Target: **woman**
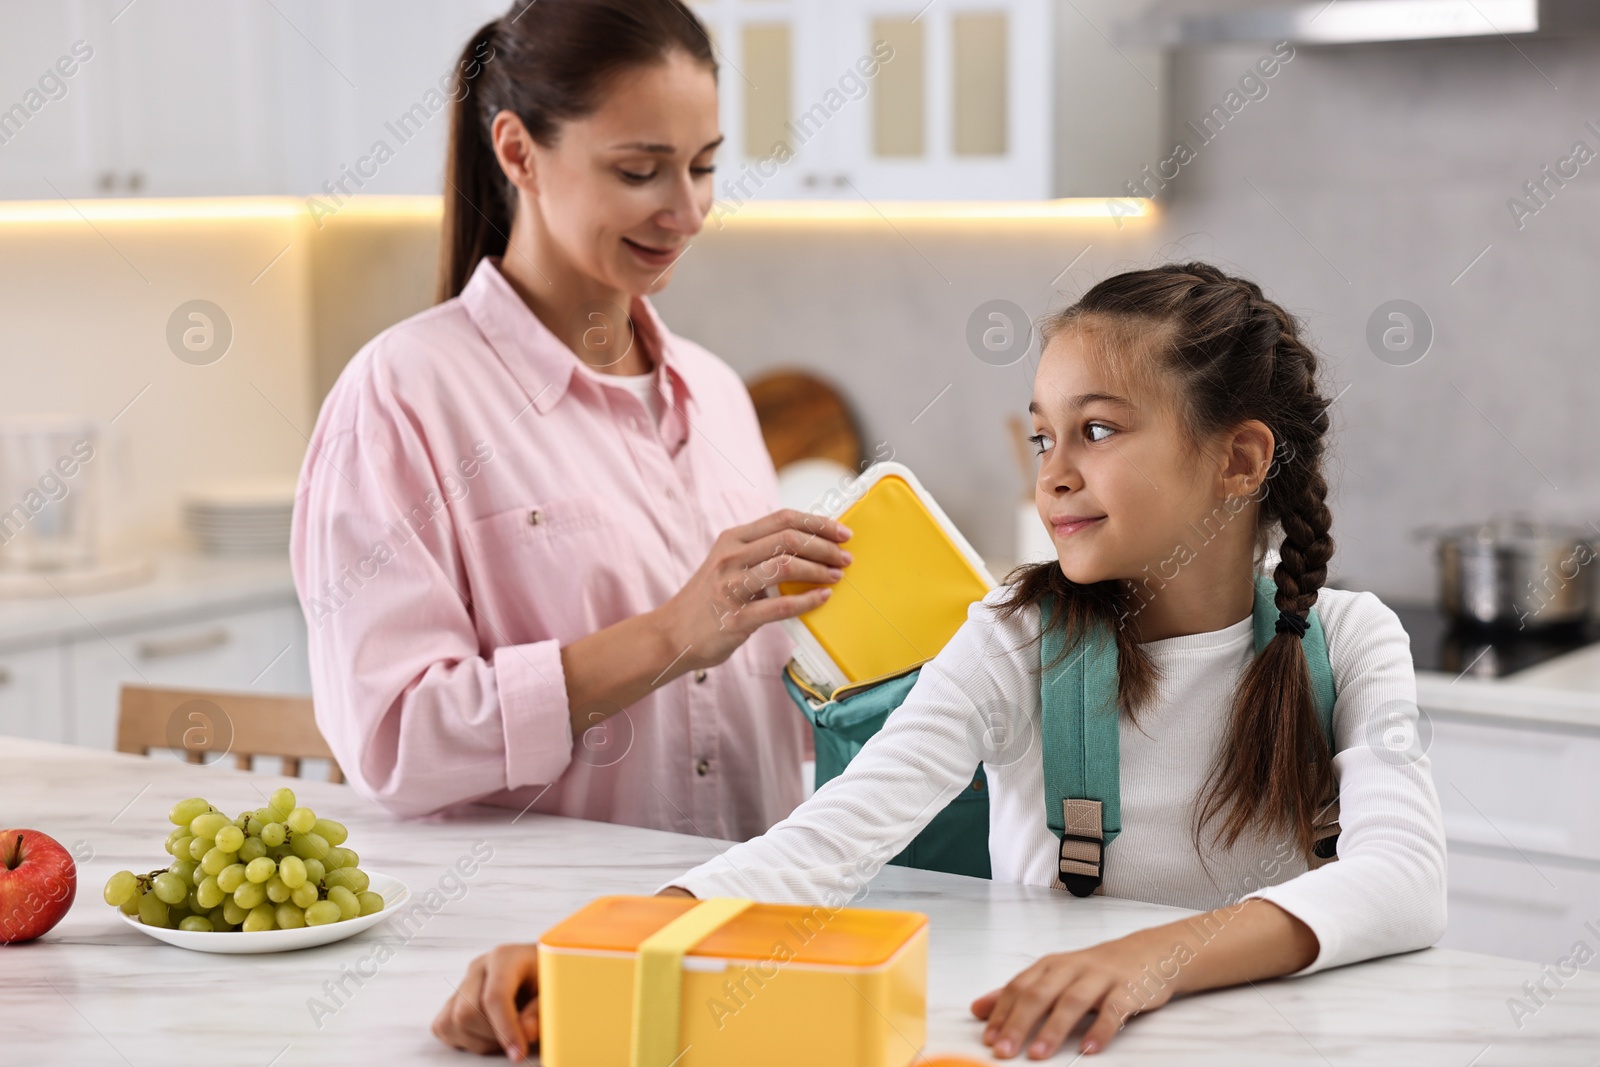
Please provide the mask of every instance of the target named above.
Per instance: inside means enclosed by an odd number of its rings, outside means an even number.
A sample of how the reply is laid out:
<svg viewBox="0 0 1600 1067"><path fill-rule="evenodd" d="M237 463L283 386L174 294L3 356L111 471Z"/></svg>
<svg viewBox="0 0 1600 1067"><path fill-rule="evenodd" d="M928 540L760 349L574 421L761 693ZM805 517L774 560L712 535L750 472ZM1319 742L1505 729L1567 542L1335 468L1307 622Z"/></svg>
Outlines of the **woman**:
<svg viewBox="0 0 1600 1067"><path fill-rule="evenodd" d="M484 26L464 48L449 147L440 304L372 340L346 368L324 405L305 460L292 540L293 571L308 618L318 723L354 786L399 814L424 815L466 800L738 840L763 832L800 802L803 725L778 680L791 643L773 622L818 607L850 559L842 526L777 507L776 479L745 388L714 355L669 333L645 297L663 286L709 210L718 130L715 64L703 29L679 0L541 0ZM780 580L823 584L805 594L769 597Z"/></svg>

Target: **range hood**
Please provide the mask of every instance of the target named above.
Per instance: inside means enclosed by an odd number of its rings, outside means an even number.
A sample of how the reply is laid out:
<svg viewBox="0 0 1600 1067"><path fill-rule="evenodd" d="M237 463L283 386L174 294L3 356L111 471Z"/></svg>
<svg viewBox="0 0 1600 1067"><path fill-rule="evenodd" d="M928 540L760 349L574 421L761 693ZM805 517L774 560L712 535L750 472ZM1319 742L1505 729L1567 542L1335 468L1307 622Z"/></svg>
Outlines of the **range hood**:
<svg viewBox="0 0 1600 1067"><path fill-rule="evenodd" d="M1189 0L1185 3L1165 3L1118 26L1115 35L1121 43L1144 47L1176 47L1234 42L1270 42L1284 40L1297 44L1326 45L1488 37L1518 39L1572 36L1600 33L1600 0L1284 0L1275 4L1254 0L1253 7L1219 0Z"/></svg>

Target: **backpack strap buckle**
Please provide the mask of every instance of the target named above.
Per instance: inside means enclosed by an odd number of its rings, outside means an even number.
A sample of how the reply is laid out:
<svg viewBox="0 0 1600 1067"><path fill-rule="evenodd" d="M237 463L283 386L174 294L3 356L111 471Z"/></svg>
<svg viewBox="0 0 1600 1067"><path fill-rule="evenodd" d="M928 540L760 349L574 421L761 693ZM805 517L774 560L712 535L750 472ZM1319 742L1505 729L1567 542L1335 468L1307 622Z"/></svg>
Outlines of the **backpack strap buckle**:
<svg viewBox="0 0 1600 1067"><path fill-rule="evenodd" d="M1085 897L1094 893L1102 883L1104 864L1104 836L1102 826L1102 801L1063 798L1063 831L1059 859L1059 873L1061 882L1074 896Z"/></svg>
<svg viewBox="0 0 1600 1067"><path fill-rule="evenodd" d="M1337 795L1320 810L1314 820L1312 856L1309 858L1308 869L1314 870L1326 864L1337 860L1337 844L1341 829L1339 821L1340 808Z"/></svg>

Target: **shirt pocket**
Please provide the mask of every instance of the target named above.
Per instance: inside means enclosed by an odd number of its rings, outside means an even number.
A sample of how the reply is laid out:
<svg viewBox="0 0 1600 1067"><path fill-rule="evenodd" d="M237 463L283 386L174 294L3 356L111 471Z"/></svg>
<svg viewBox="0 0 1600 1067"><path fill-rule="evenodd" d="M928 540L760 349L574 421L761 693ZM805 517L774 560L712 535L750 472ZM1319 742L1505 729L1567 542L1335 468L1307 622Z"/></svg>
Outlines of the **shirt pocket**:
<svg viewBox="0 0 1600 1067"><path fill-rule="evenodd" d="M480 611L487 609L494 624L503 630L493 644L557 638L570 641L645 610L640 582L639 544L630 535L615 504L603 496L575 496L527 504L477 520L468 526L469 570L475 589L474 601Z"/></svg>

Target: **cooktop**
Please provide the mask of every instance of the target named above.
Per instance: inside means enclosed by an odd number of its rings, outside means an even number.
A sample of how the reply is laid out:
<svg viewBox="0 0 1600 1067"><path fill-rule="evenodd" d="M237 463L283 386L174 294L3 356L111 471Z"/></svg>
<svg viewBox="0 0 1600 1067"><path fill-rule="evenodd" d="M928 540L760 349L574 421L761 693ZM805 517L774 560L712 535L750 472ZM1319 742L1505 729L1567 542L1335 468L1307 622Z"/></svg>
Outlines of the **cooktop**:
<svg viewBox="0 0 1600 1067"><path fill-rule="evenodd" d="M1409 635L1415 669L1486 678L1499 678L1600 641L1600 619L1591 618L1583 622L1541 629L1489 628L1450 617L1435 604L1389 603Z"/></svg>

